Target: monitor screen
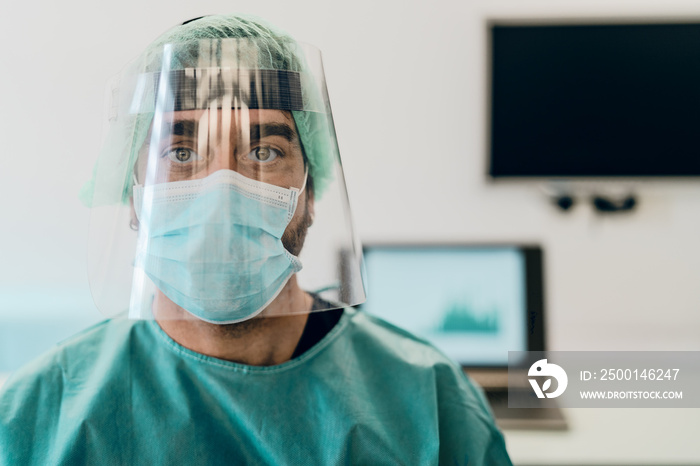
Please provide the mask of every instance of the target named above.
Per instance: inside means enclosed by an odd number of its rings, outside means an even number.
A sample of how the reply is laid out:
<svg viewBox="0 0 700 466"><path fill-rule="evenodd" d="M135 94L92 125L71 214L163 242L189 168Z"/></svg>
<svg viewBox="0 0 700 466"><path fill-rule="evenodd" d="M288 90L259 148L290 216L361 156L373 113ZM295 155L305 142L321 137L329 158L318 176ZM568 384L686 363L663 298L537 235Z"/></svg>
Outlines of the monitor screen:
<svg viewBox="0 0 700 466"><path fill-rule="evenodd" d="M509 351L526 351L528 347L528 331L526 259L524 250L514 246L365 246L368 297L363 309L430 341L455 361L465 366L507 366Z"/></svg>
<svg viewBox="0 0 700 466"><path fill-rule="evenodd" d="M490 29L491 53L491 85L490 174L494 177L629 177L700 176L700 30L700 24L674 23L670 24L587 24L532 25L493 24Z"/></svg>

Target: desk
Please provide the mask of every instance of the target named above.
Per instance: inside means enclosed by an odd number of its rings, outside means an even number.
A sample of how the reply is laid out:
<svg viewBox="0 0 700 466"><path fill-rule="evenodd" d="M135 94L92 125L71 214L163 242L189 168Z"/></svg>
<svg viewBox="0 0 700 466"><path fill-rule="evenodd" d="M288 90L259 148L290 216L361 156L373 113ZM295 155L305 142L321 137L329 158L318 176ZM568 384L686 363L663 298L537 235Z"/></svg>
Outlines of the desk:
<svg viewBox="0 0 700 466"><path fill-rule="evenodd" d="M504 430L508 450L515 465L621 465L625 464L644 465L700 465L700 409L579 409L563 409L569 425L569 431L544 431Z"/></svg>

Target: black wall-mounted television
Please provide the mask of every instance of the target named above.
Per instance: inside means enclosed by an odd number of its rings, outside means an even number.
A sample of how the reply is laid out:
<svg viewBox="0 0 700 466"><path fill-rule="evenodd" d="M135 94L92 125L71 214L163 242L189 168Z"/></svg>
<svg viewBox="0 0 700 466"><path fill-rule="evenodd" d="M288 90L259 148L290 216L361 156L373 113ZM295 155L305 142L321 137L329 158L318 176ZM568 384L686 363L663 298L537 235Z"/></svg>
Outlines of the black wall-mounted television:
<svg viewBox="0 0 700 466"><path fill-rule="evenodd" d="M700 23L628 24L520 24L491 22L489 26L491 67L490 130L490 175L495 178L664 177L700 177Z"/></svg>

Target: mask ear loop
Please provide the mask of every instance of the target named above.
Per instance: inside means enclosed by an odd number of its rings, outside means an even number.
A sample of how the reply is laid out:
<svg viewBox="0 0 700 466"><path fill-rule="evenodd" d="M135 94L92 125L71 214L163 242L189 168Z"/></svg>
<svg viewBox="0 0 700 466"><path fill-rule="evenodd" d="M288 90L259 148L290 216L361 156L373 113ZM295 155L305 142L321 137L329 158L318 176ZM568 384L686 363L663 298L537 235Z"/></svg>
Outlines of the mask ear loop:
<svg viewBox="0 0 700 466"><path fill-rule="evenodd" d="M299 189L298 194L301 195L304 191L306 187L308 178L309 169L307 164L305 164L304 182L303 183L302 187Z"/></svg>

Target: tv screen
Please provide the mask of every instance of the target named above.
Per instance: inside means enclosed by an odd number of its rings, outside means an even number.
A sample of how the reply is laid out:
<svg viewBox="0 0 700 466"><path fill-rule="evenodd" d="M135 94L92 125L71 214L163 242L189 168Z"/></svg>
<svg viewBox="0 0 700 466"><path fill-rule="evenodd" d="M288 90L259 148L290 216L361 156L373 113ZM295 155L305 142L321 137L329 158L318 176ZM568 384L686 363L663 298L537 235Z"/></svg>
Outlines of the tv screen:
<svg viewBox="0 0 700 466"><path fill-rule="evenodd" d="M491 25L491 83L490 174L494 177L653 177L667 176L688 177L700 175L700 24L675 23L671 24L645 24Z"/></svg>

